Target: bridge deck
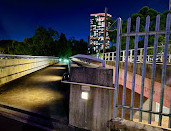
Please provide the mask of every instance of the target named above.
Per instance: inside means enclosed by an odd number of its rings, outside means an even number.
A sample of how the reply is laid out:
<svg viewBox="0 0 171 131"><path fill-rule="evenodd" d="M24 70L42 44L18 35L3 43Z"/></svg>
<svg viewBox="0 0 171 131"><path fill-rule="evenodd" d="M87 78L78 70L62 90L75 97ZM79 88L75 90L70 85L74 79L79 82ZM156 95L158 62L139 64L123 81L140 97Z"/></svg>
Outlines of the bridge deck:
<svg viewBox="0 0 171 131"><path fill-rule="evenodd" d="M16 80L5 85L0 88L0 104L2 104L10 106L31 112L32 112L43 115L44 116L53 118L58 120L63 123L67 123L68 103L67 93L69 93L69 88L60 83L60 81L62 78L63 73L66 72L66 65L61 65L57 64L52 66L51 66L44 69L31 74ZM1 114L1 109L0 112ZM29 117L28 120L30 119Z"/></svg>

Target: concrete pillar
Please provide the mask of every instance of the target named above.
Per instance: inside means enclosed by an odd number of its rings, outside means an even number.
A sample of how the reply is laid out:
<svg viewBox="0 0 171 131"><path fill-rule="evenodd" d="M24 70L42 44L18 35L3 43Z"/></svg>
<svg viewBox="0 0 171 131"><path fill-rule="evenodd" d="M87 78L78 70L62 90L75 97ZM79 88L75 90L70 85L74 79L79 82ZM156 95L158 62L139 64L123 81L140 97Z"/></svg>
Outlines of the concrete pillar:
<svg viewBox="0 0 171 131"><path fill-rule="evenodd" d="M87 129L89 130L106 131L110 129L107 126L108 122L112 117L112 96L113 90L106 89L95 87L87 87L79 85L72 85L71 83L70 90L70 98L69 119L69 124L77 127ZM112 87L113 83L112 79L113 75L113 70L111 69L98 68L96 69L92 68L80 67L71 67L70 80L70 81L80 83L84 83L91 84L95 85L108 86ZM83 92L87 92L88 95L88 99L82 99L82 96L81 98Z"/></svg>

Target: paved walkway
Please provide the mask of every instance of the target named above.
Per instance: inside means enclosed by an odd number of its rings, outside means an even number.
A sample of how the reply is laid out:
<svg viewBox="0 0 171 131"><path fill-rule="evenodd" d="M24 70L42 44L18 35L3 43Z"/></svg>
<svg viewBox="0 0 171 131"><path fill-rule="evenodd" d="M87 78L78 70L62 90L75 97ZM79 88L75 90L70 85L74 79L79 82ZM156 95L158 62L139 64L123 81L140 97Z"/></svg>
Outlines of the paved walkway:
<svg viewBox="0 0 171 131"><path fill-rule="evenodd" d="M61 65L57 64L52 66L51 66L44 69L31 74L16 80L5 85L0 88L0 103L3 104L31 112L32 112L51 118L58 120L63 123L68 123L67 116L68 118L68 109L69 103L68 99L69 95L69 87L59 82L62 78L63 73L67 71L66 67L68 66L64 65ZM32 118L28 118L28 120L30 119Z"/></svg>

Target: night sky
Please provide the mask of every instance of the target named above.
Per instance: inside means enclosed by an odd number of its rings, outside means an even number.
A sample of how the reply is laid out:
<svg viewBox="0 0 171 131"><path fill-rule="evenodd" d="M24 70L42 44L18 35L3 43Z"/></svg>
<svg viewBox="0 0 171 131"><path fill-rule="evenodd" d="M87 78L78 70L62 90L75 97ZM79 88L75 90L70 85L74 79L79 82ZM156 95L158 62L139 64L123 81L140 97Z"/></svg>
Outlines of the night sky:
<svg viewBox="0 0 171 131"><path fill-rule="evenodd" d="M8 39L20 41L23 41L24 38L31 38L34 34L35 29L39 26L47 27L51 27L56 30L60 33L63 32L66 36L68 38L73 36L78 40L82 38L87 41L89 34L90 23L89 21L91 13L100 13L104 12L104 8L107 7L109 12L113 17L112 19L117 19L115 18L120 17L123 19L127 19L131 14L136 13L144 6L148 6L160 12L163 12L169 8L169 0L0 0L0 40L4 39Z"/></svg>

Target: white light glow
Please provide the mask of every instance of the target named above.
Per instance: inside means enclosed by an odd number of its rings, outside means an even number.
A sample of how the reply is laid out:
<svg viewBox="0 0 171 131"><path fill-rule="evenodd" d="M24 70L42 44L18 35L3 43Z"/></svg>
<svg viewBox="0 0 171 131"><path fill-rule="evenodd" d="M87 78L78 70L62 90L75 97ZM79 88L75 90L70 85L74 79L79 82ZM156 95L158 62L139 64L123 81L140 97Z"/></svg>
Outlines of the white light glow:
<svg viewBox="0 0 171 131"><path fill-rule="evenodd" d="M88 92L82 92L81 97L83 99L87 100L88 98Z"/></svg>

